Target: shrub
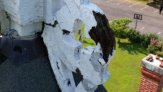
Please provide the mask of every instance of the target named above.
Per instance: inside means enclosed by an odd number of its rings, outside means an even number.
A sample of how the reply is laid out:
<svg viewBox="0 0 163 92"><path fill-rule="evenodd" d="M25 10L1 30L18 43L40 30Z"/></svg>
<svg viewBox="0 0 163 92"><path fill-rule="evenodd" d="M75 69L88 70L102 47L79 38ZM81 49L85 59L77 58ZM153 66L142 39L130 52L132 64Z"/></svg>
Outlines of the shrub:
<svg viewBox="0 0 163 92"><path fill-rule="evenodd" d="M142 34L138 31L134 29L130 29L130 31L128 33L128 38L130 42L139 44L145 48L148 48L149 43L150 45L150 40L153 39L154 39L158 40L158 36L155 34Z"/></svg>
<svg viewBox="0 0 163 92"><path fill-rule="evenodd" d="M133 43L137 43L140 44L142 40L142 36L141 36L140 32L134 29L130 29L130 31L128 33L128 37L129 41Z"/></svg>
<svg viewBox="0 0 163 92"><path fill-rule="evenodd" d="M121 19L117 19L113 20L110 24L110 28L111 27L113 31L115 36L119 38L127 38L127 36L129 29L128 24L132 22L131 19L127 18L119 18Z"/></svg>
<svg viewBox="0 0 163 92"><path fill-rule="evenodd" d="M161 44L160 41L157 39L154 38L150 40L150 43L147 49L150 53L155 53L157 51L161 51L162 46L162 42Z"/></svg>
<svg viewBox="0 0 163 92"><path fill-rule="evenodd" d="M141 45L146 48L148 48L148 44L149 46L152 39L158 40L158 36L155 34L150 34L152 33L148 34L142 34L142 38L141 36L142 40L141 38L142 42L141 40Z"/></svg>
<svg viewBox="0 0 163 92"><path fill-rule="evenodd" d="M155 34L150 34L152 33L148 34L142 34L138 31L136 29L130 28L129 29L128 24L132 22L131 19L127 18L122 18L114 20L110 23L110 27L111 27L113 31L115 36L119 38L128 38L130 42L139 44L145 48L150 48L150 50L155 51L156 49L156 48L152 46L148 46L150 45L150 41L151 39L155 39L158 40L158 36ZM120 39L118 39L118 42L120 42Z"/></svg>
<svg viewBox="0 0 163 92"><path fill-rule="evenodd" d="M155 53L159 56L163 57L163 51L158 51Z"/></svg>

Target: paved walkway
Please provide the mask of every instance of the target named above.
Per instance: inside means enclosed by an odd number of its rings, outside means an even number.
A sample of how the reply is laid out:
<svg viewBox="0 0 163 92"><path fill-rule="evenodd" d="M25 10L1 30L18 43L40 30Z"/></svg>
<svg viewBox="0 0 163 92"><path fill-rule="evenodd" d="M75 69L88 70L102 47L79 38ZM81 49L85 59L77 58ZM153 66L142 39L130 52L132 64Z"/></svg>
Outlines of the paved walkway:
<svg viewBox="0 0 163 92"><path fill-rule="evenodd" d="M134 20L133 21L130 25L131 27L135 27L135 20L133 19L134 13L142 14L143 15L143 19L142 21L138 21L138 25L137 28L140 32L145 33L155 33L162 37L163 37L163 11L161 15L159 15L159 10L156 8L152 7L148 5L143 4L139 2L131 2L128 0L93 0L91 1L97 4L97 5L103 9L106 14L106 16L107 16L109 20L116 18L123 17L129 17Z"/></svg>

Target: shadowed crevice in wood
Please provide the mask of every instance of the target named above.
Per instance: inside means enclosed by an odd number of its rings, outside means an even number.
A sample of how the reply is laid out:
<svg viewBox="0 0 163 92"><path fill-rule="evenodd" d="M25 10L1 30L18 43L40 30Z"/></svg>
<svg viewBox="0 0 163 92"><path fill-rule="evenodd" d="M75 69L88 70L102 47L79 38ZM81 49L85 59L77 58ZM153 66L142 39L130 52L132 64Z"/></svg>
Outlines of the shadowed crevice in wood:
<svg viewBox="0 0 163 92"><path fill-rule="evenodd" d="M109 23L105 15L98 13L93 11L94 16L97 22L97 26L96 27L92 27L92 28L89 33L89 34L93 40L94 40L96 44L99 43L100 43L102 50L103 54L103 58L105 61L106 62L108 61L109 55L112 55L113 53L113 52L115 45L115 40L112 30L109 26Z"/></svg>

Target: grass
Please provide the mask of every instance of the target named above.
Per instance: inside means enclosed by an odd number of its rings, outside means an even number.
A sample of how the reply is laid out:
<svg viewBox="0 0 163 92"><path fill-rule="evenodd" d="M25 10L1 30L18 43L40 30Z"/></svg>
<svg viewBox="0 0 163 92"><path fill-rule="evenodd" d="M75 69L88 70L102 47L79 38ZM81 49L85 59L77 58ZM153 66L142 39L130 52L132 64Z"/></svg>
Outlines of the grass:
<svg viewBox="0 0 163 92"><path fill-rule="evenodd" d="M109 68L108 68L111 74L110 78L104 85L108 92L137 92L139 87L140 80L141 74L140 75L141 63L141 59L147 55L148 54L146 50L142 47L137 44L133 44L131 43L126 39L121 39L121 42L116 44L116 52L114 56L109 65ZM95 44L94 41L89 38L82 37L82 39L83 47L92 46L96 45ZM75 36L76 40L77 40L79 36L78 33L75 33ZM83 28L82 30L82 35L83 33Z"/></svg>
<svg viewBox="0 0 163 92"><path fill-rule="evenodd" d="M86 38L84 35L85 31L84 30L84 25L83 23L81 31L82 37L82 47L84 48L90 46L95 46L95 42L90 38ZM74 35L77 42L78 40L79 42L79 31L76 31Z"/></svg>
<svg viewBox="0 0 163 92"><path fill-rule="evenodd" d="M129 0L130 3L136 3L143 4L147 4L148 2L148 0Z"/></svg>
<svg viewBox="0 0 163 92"><path fill-rule="evenodd" d="M136 44L132 44L125 39L121 39L121 43L118 44L117 42L116 47L116 53L114 57L109 65L109 70L111 74L110 80L107 81L104 85L106 89L110 92L137 92L138 90L140 80L141 74L140 76L141 63L141 59L147 55L147 51L143 48Z"/></svg>
<svg viewBox="0 0 163 92"><path fill-rule="evenodd" d="M130 43L127 39L121 39L121 42L116 44L116 51L115 55L111 61L111 63L109 65L109 70L111 74L110 78L104 85L108 92L137 92L139 87L140 77L141 77L140 73L141 65L141 59L147 55L147 51L142 47L138 46L140 45ZM83 41L83 45L84 47L93 44L92 40L88 39L84 39L88 41L85 41L87 42Z"/></svg>

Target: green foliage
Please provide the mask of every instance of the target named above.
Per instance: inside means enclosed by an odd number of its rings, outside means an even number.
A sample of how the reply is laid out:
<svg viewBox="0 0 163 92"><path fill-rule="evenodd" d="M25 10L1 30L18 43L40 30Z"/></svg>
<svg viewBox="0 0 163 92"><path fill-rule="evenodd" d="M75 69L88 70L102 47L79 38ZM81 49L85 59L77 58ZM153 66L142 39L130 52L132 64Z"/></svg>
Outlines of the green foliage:
<svg viewBox="0 0 163 92"><path fill-rule="evenodd" d="M159 50L159 49L160 48L156 47L149 45L147 49L149 53L157 54L155 52Z"/></svg>
<svg viewBox="0 0 163 92"><path fill-rule="evenodd" d="M133 42L131 43L135 43L139 44L145 48L147 48L150 43L150 40L153 39L158 39L158 36L155 34L150 34L152 33L148 34L142 34L138 31L134 29L130 29L130 31L128 33L128 37L129 41Z"/></svg>
<svg viewBox="0 0 163 92"><path fill-rule="evenodd" d="M154 3L159 5L161 0L153 0Z"/></svg>
<svg viewBox="0 0 163 92"><path fill-rule="evenodd" d="M141 45L146 48L149 46L147 45L151 45L150 44L151 39L155 39L158 40L159 39L157 35L155 34L153 34L149 33L151 34L142 34L142 41Z"/></svg>
<svg viewBox="0 0 163 92"><path fill-rule="evenodd" d="M138 31L134 29L130 29L130 31L128 33L128 38L130 42L131 40L131 42L140 44L141 43L143 38L142 37L142 36L139 31Z"/></svg>
<svg viewBox="0 0 163 92"><path fill-rule="evenodd" d="M144 46L145 48L149 47L147 46L150 45L150 41L151 39L155 39L158 40L159 39L157 35L155 34L143 34L142 37L142 44L141 42L142 46Z"/></svg>
<svg viewBox="0 0 163 92"><path fill-rule="evenodd" d="M158 39L158 36L155 34L150 34L152 33L148 34L142 34L138 31L136 29L130 28L128 26L129 23L132 22L129 18L121 18L119 19L113 20L110 24L110 26L112 29L116 37L121 38L128 38L130 42L139 44L140 45L144 47L144 48L148 48L149 43L150 45L150 40L154 38L154 39ZM151 49L153 49L152 47Z"/></svg>
<svg viewBox="0 0 163 92"><path fill-rule="evenodd" d="M162 44L158 39L153 38L153 39L150 40L150 45L149 45L147 50L151 53L154 53L154 55L156 51L161 51L163 45Z"/></svg>
<svg viewBox="0 0 163 92"><path fill-rule="evenodd" d="M161 57L163 57L163 51L157 51L156 54Z"/></svg>
<svg viewBox="0 0 163 92"><path fill-rule="evenodd" d="M111 27L116 37L121 38L127 38L127 34L129 30L128 24L132 22L131 19L127 18L122 18L118 19L114 19L110 24L110 28Z"/></svg>

